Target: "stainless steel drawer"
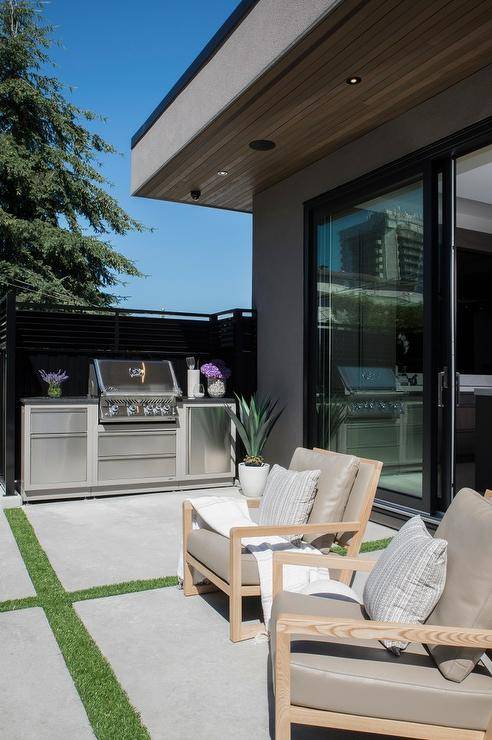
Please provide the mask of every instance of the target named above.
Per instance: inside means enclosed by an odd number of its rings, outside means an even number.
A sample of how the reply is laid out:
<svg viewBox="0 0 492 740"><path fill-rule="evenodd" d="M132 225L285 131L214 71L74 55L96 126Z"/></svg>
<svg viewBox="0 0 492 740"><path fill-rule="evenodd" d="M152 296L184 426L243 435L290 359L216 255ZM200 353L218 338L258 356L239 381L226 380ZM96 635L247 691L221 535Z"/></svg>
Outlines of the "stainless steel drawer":
<svg viewBox="0 0 492 740"><path fill-rule="evenodd" d="M87 431L87 409L73 409L69 410L52 408L54 409L31 409L31 433L36 434L79 433Z"/></svg>
<svg viewBox="0 0 492 740"><path fill-rule="evenodd" d="M44 436L32 437L30 443L30 483L34 485L49 484L70 484L87 481L87 440L85 434L66 436Z"/></svg>
<svg viewBox="0 0 492 740"><path fill-rule="evenodd" d="M175 476L176 472L176 457L150 457L146 458L112 459L99 460L98 467L98 481L123 480L130 480L156 478L163 478Z"/></svg>
<svg viewBox="0 0 492 740"><path fill-rule="evenodd" d="M141 433L133 434L126 432L116 432L114 433L106 432L99 435L98 448L99 458L117 455L175 455L176 451L176 432L158 432L154 433L146 431Z"/></svg>

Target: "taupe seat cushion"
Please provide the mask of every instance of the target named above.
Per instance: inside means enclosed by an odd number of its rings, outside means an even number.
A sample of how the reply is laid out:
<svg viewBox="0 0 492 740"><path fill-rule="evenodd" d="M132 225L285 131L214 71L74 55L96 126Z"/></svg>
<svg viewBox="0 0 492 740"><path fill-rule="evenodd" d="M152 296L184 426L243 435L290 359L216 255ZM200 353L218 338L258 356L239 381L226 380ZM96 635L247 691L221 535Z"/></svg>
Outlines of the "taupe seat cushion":
<svg viewBox="0 0 492 740"><path fill-rule="evenodd" d="M483 669L477 668L460 685L446 680L436 668L432 659L420 645L411 644L403 655L396 658L377 641L338 640L294 641L292 643L291 670L291 701L294 705L330 711L380 718L440 725L466 729L485 730L492 714L492 677ZM283 592L273 602L271 629L273 635L277 618L280 613L289 613L363 619L361 607L352 602L331 598L323 598ZM272 654L275 645L272 639Z"/></svg>
<svg viewBox="0 0 492 740"><path fill-rule="evenodd" d="M465 488L461 490L453 500L436 532L435 536L447 540L447 571L445 587L441 597L426 621L430 624L449 626L492 629L492 504L474 490ZM462 681L470 672L480 658L483 651L470 649L441 646L430 646L429 649L443 675L451 681Z"/></svg>
<svg viewBox="0 0 492 740"><path fill-rule="evenodd" d="M328 454L303 448L297 448L293 455L289 468L297 471L322 470L318 481L318 488L308 521L310 523L338 522L342 520L347 503L359 466L359 461L357 457L340 453L334 454ZM325 536L314 535L303 537L306 541L320 549L325 549L330 547L334 540L334 535Z"/></svg>
<svg viewBox="0 0 492 740"><path fill-rule="evenodd" d="M230 539L215 532L205 529L192 530L188 538L188 552L229 584L229 569ZM255 557L243 548L241 559L242 585L259 585L259 574Z"/></svg>

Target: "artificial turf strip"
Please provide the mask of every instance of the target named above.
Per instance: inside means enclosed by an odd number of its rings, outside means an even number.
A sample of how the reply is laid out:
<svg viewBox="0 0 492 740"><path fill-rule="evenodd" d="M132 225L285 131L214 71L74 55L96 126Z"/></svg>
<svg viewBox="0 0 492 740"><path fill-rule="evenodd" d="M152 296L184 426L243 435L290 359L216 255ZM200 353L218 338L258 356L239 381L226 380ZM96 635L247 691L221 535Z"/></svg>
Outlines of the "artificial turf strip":
<svg viewBox="0 0 492 740"><path fill-rule="evenodd" d="M86 711L96 737L100 740L150 740L149 734L116 678L111 668L72 607L70 595L65 592L22 509L6 509L5 513L38 596L38 605L43 607L52 630Z"/></svg>
<svg viewBox="0 0 492 740"><path fill-rule="evenodd" d="M71 592L68 594L72 602L80 601L119 595L174 586L178 585L178 578L174 576L144 580L139 580L107 585L92 587L87 589Z"/></svg>
<svg viewBox="0 0 492 740"><path fill-rule="evenodd" d="M365 553L372 552L384 549L391 543L392 537L389 538L381 539L362 543L360 550L360 553ZM332 545L331 551L338 555L345 556L347 555L347 548L336 545Z"/></svg>
<svg viewBox="0 0 492 740"><path fill-rule="evenodd" d="M18 610L40 606L39 600L36 596L32 596L19 599L9 600L4 601L0 603L0 613L5 612Z"/></svg>

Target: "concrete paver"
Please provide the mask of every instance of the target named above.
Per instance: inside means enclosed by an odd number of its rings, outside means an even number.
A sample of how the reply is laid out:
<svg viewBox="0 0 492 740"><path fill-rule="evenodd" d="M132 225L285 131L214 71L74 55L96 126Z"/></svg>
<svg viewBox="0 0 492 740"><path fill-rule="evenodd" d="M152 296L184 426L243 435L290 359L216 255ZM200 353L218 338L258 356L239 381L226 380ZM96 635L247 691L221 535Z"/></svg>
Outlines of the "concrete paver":
<svg viewBox="0 0 492 740"><path fill-rule="evenodd" d="M8 740L87 740L94 738L87 716L42 609L34 608L0 614L0 634L1 654L0 689L1 719L0 736Z"/></svg>
<svg viewBox="0 0 492 740"><path fill-rule="evenodd" d="M65 589L70 591L96 586L133 580L175 575L180 537L182 502L187 498L203 495L239 495L236 488L229 487L199 491L162 493L84 500L29 504L25 510L40 542Z"/></svg>
<svg viewBox="0 0 492 740"><path fill-rule="evenodd" d="M176 587L78 603L76 610L103 653L109 659L117 677L148 728L153 740L198 738L202 740L216 740L230 737L260 740L269 737L267 662L268 644L249 641L234 645L228 639L228 624L222 612L227 601L219 594L187 598Z"/></svg>

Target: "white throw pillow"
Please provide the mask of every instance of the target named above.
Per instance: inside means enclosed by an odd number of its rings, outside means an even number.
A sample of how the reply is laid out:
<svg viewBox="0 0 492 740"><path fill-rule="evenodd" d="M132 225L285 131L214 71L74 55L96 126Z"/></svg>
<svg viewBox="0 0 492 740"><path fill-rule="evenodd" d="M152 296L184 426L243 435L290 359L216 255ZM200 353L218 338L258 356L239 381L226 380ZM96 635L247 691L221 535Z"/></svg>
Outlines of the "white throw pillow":
<svg viewBox="0 0 492 740"><path fill-rule="evenodd" d="M370 619L378 621L415 624L425 622L442 594L446 580L447 544L445 540L432 537L428 532L424 523L420 516L415 516L406 523L395 536L388 547L382 554L370 574L365 586L363 596L364 607ZM409 643L394 641L383 641L384 645L392 652L398 655Z"/></svg>
<svg viewBox="0 0 492 740"><path fill-rule="evenodd" d="M308 520L316 495L318 482L321 472L320 470L296 471L287 470L275 464L272 468L268 476L259 509L258 525L286 525L305 524ZM299 540L303 535L285 536L292 541Z"/></svg>

